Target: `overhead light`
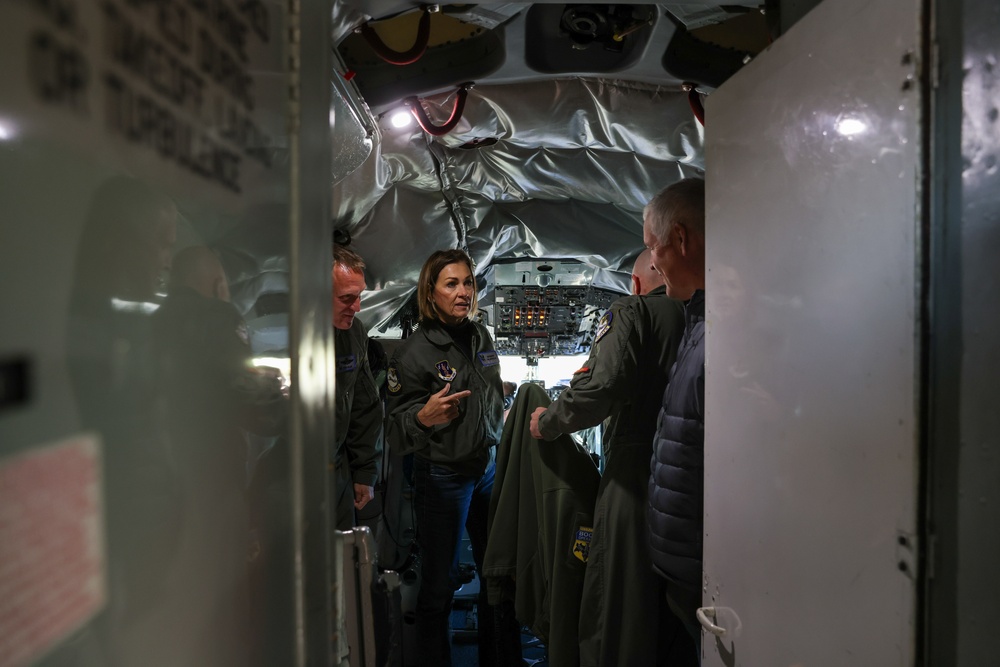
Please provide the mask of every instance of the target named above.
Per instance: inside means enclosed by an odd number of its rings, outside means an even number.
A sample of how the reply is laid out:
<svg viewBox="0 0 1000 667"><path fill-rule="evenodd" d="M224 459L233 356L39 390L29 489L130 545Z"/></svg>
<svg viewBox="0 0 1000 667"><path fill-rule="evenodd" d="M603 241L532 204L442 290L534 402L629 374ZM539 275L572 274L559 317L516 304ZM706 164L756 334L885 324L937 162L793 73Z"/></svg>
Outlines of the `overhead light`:
<svg viewBox="0 0 1000 667"><path fill-rule="evenodd" d="M868 128L867 124L856 118L847 117L839 120L836 125L836 129L841 135L848 136L852 136L860 134L866 131Z"/></svg>
<svg viewBox="0 0 1000 667"><path fill-rule="evenodd" d="M396 128L404 128L409 126L413 121L413 117L409 110L405 109L406 110L398 110L391 115L390 120L391 125Z"/></svg>
<svg viewBox="0 0 1000 667"><path fill-rule="evenodd" d="M159 307L157 303L119 299L112 296L111 303L113 310L120 312L131 313L146 315L150 315L156 311Z"/></svg>

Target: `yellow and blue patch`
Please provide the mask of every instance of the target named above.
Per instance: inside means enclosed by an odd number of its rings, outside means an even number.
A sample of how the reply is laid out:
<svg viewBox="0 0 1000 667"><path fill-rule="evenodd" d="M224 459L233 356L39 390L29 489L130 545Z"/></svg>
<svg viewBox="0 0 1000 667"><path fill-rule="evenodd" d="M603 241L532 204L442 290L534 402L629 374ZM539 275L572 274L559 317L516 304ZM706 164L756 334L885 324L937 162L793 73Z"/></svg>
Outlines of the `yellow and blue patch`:
<svg viewBox="0 0 1000 667"><path fill-rule="evenodd" d="M593 535L593 528L581 526L576 532L572 552L574 557L583 562L586 563L589 557L590 546Z"/></svg>

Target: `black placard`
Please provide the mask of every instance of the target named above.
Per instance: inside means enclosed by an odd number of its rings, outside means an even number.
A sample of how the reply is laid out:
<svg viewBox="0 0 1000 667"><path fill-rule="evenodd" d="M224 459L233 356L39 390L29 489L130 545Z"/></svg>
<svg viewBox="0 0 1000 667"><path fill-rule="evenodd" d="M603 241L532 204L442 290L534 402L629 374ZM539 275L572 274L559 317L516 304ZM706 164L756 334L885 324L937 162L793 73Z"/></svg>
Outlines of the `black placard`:
<svg viewBox="0 0 1000 667"><path fill-rule="evenodd" d="M8 358L0 360L0 411L25 404L30 400L31 389L30 384L30 364L26 358Z"/></svg>

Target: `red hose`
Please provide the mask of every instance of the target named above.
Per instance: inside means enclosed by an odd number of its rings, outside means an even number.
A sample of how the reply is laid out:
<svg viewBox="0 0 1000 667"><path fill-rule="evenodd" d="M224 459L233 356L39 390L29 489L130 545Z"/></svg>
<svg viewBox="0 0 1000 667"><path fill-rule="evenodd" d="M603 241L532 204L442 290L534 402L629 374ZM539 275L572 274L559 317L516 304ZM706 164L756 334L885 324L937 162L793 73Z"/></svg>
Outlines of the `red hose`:
<svg viewBox="0 0 1000 667"><path fill-rule="evenodd" d="M705 123L705 113L702 101L700 95L693 84L684 84L684 86L688 92L688 98L689 104L694 115L701 125L704 127Z"/></svg>
<svg viewBox="0 0 1000 667"><path fill-rule="evenodd" d="M429 8L425 7L419 23L416 40L413 46L405 52L398 52L387 47L375 30L366 23L360 26L359 31L376 54L386 62L400 66L412 64L421 58L426 50L429 41L430 29L430 13Z"/></svg>
<svg viewBox="0 0 1000 667"><path fill-rule="evenodd" d="M437 126L430 120L417 97L412 96L405 99L404 104L408 107L420 126L425 132L434 136L442 136L453 130L461 119L463 112L470 84L463 84L457 91L455 103L450 117L444 124Z"/></svg>

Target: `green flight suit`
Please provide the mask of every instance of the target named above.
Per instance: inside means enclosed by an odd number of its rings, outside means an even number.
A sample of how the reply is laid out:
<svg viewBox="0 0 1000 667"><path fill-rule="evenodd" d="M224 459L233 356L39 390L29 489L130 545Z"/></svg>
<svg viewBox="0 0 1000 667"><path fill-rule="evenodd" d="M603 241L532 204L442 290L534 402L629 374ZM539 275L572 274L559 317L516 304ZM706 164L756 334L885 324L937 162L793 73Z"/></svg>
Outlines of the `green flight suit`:
<svg viewBox="0 0 1000 667"><path fill-rule="evenodd" d="M443 325L433 320L423 320L421 326L396 350L387 370L388 408L387 438L397 454L411 453L463 475L481 477L494 456L493 449L499 442L503 426L503 394L499 360L494 344L486 328L478 322L472 322L471 358L461 351ZM471 394L459 402L459 417L449 423L426 428L417 422L416 415L433 393L442 389L447 384L452 385L449 394L471 389Z"/></svg>
<svg viewBox="0 0 1000 667"><path fill-rule="evenodd" d="M568 436L562 436L554 443L539 442L530 436L529 425L533 409L549 405L548 396L539 385L523 384L519 389L507 419L498 453L496 477L490 503L490 527L483 572L491 605L513 602L516 619L527 626L545 643L551 667L579 667L578 615L592 536L594 509L600 476L592 457Z"/></svg>
<svg viewBox="0 0 1000 667"><path fill-rule="evenodd" d="M371 373L367 357L368 337L365 327L359 318L355 318L350 330L335 329L336 380L335 395L336 406L335 443L331 453L336 475L335 502L335 528L346 531L355 525L353 484L373 486L379 476L382 454L383 410L377 387Z"/></svg>
<svg viewBox="0 0 1000 667"><path fill-rule="evenodd" d="M604 436L605 465L595 509L594 529L579 616L581 667L656 665L670 649L659 630L660 580L653 570L649 553L646 517L651 444L669 370L674 361L684 328L682 303L666 297L662 287L646 296L631 296L616 300L602 320L588 360L574 375L571 384L539 419L539 430L547 440L610 420Z"/></svg>

